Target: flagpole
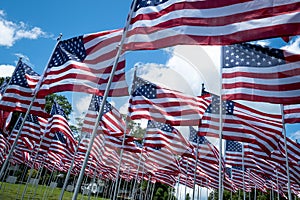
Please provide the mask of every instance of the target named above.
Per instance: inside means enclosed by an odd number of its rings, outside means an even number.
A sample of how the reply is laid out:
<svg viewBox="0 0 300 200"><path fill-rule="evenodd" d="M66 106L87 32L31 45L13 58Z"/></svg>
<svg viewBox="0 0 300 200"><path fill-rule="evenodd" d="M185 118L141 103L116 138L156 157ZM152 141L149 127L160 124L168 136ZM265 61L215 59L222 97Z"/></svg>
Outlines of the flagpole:
<svg viewBox="0 0 300 200"><path fill-rule="evenodd" d="M288 155L287 146L286 131L285 127L284 110L282 103L280 106L281 106L282 122L283 126L282 133L283 131L284 140L285 156L286 166L287 172L286 170L287 174L287 176L288 184L287 182L288 196L288 200L292 200L291 190L290 185L290 177L289 170Z"/></svg>
<svg viewBox="0 0 300 200"><path fill-rule="evenodd" d="M72 195L72 200L76 200L77 198L80 187L84 174L84 170L85 170L92 146L93 145L99 123L102 117L104 108L105 102L109 93L110 88L113 78L114 74L116 70L118 61L120 56L122 52L122 48L125 41L128 30L133 12L136 4L137 0L134 0L126 23L118 49L113 65L112 69L106 88L103 96L103 100L99 109L99 111L98 115L96 119L95 126L92 133L91 139L89 143L88 147L82 167L77 181L73 196Z"/></svg>
<svg viewBox="0 0 300 200"><path fill-rule="evenodd" d="M195 170L194 174L193 187L193 195L192 200L196 199L195 198L195 192L196 178L197 169L198 161L198 153L199 149L198 151L199 146L199 142L200 142L198 135L197 138L197 142L196 157Z"/></svg>
<svg viewBox="0 0 300 200"><path fill-rule="evenodd" d="M279 185L278 181L279 183L278 178L278 173L277 168L275 172L276 172L276 176L277 190L277 196L278 200L280 200L279 191Z"/></svg>
<svg viewBox="0 0 300 200"><path fill-rule="evenodd" d="M245 187L245 174L244 159L244 144L242 141L242 164L243 178L243 200L246 200Z"/></svg>
<svg viewBox="0 0 300 200"><path fill-rule="evenodd" d="M37 84L33 93L33 96L28 108L25 114L24 119L21 124L15 139L9 152L7 156L7 158L3 164L0 173L0 177L2 177L2 175L14 150L16 146L18 140L21 134L22 129L25 123L26 119L30 112L34 102L37 96L37 92L39 91L40 87L40 86L48 68L49 67L45 67L44 71L42 76ZM57 39L57 41L52 53L49 59L48 63L50 62L52 55L55 50L57 45L58 45L60 40L62 36L62 34L60 34L60 35Z"/></svg>
<svg viewBox="0 0 300 200"><path fill-rule="evenodd" d="M117 171L116 178L116 182L114 191L113 200L115 200L117 195L118 185L118 178L120 174L120 171L122 159L124 150L124 146L126 137L127 123L127 119L126 121L125 128L123 136L122 145L120 153L120 157L118 166Z"/></svg>
<svg viewBox="0 0 300 200"><path fill-rule="evenodd" d="M81 143L81 139L83 139L85 136L81 138L77 145L75 150L73 158L71 162L70 167L68 171L63 185L59 198L59 200L63 200L62 199L64 195L65 189L66 187L71 174L71 170L72 171L76 156L78 149Z"/></svg>
<svg viewBox="0 0 300 200"><path fill-rule="evenodd" d="M219 114L219 200L222 200L223 195L222 184L222 153L223 149L222 144L222 113L223 109L222 92L222 77L223 53L223 47L221 47L220 62L220 97Z"/></svg>

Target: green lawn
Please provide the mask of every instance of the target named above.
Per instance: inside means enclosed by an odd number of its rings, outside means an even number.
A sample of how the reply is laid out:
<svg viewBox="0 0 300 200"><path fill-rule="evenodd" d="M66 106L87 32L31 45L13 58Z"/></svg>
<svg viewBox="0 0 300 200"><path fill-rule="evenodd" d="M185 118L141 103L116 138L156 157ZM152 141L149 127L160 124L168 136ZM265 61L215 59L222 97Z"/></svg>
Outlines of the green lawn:
<svg viewBox="0 0 300 200"><path fill-rule="evenodd" d="M28 185L26 193L24 196L24 199L43 200L41 199L52 200L58 200L61 190L61 188L56 188L52 190L50 187L43 186L39 185L38 187L33 187L35 186ZM21 199L23 191L25 187L25 184L15 184L3 183L1 188L0 191L0 199L2 200L6 200ZM68 200L72 199L73 193L66 191L65 191L63 200ZM82 194L80 192L77 199L79 200L83 199L86 200L89 198L86 194L82 199ZM92 194L90 200L103 200L103 198L95 198Z"/></svg>

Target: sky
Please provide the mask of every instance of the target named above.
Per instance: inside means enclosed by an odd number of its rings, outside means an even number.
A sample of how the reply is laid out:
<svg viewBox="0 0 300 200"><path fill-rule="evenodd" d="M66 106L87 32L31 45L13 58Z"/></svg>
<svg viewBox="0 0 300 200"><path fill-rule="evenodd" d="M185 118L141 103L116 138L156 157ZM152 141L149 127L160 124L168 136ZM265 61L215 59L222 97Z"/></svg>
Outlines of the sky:
<svg viewBox="0 0 300 200"><path fill-rule="evenodd" d="M42 74L47 64L56 43L56 38L62 33L62 39L67 39L85 34L114 29L123 28L130 8L131 0L118 0L114 1L92 0L83 1L73 0L57 1L59 0L45 1L36 1L30 0L24 1L11 0L0 2L0 77L10 76L14 69L19 58L20 57L38 73ZM219 47L205 46L177 46L160 50L127 52L126 57L127 62L126 69L127 74L126 79L130 87L134 66L138 66L137 74L150 81L164 85L172 89L178 90L193 95L199 95L201 91L201 84L204 83L208 91L218 93L219 79L219 66L220 56ZM61 94L65 95L72 104L73 108L73 112L71 118L71 123L75 123L74 119L83 115L88 106L91 96L81 93L76 93L66 92ZM293 37L290 43L285 43L282 39L264 40L254 42L263 45L269 45L275 47L288 49L296 52L300 52L300 37ZM122 113L126 113L128 104L128 96L116 99L110 99L111 103L117 107ZM294 138L300 138L300 125L286 125L288 137ZM279 112L277 105L262 104L256 105L252 104L253 107L262 108L269 112Z"/></svg>

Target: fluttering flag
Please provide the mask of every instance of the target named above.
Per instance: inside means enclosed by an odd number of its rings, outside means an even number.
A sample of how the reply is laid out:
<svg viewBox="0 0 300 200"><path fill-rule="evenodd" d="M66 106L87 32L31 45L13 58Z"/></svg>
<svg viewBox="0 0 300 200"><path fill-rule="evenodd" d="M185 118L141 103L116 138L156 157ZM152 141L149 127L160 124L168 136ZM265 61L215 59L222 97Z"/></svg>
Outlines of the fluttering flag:
<svg viewBox="0 0 300 200"><path fill-rule="evenodd" d="M91 133L92 133L93 129L94 128L101 104L104 103L104 107L102 117L99 123L98 130L107 135L120 136L124 135L125 129L126 128L124 120L122 117L121 113L115 108L107 101L103 102L103 97L101 96L93 95L91 99L89 107L87 112L85 116L82 128L82 132Z"/></svg>
<svg viewBox="0 0 300 200"><path fill-rule="evenodd" d="M14 72L10 82L5 91L0 102L0 110L12 111L27 112L30 104L33 99L34 94L33 94L37 84L40 78L39 74L33 71L33 69L26 64L21 61L19 61ZM44 111L45 103L45 98L36 98L31 108L30 113L38 116L47 117L50 115Z"/></svg>
<svg viewBox="0 0 300 200"><path fill-rule="evenodd" d="M138 0L134 8L133 15L131 19L129 29L125 43L125 50L156 49L182 44L187 45L225 45L275 37L297 35L300 33L300 14L299 10L300 4L298 0L273 1L263 0L231 0L227 1L219 0L195 0L191 1L181 0Z"/></svg>
<svg viewBox="0 0 300 200"><path fill-rule="evenodd" d="M300 86L299 88L300 80L300 54L296 54L289 52L283 50L245 43L243 44L239 44L223 47L222 82L223 91L222 98L233 100L244 100L282 104L295 104L300 103Z"/></svg>
<svg viewBox="0 0 300 200"><path fill-rule="evenodd" d="M208 96L195 97L173 90L161 87L143 79L139 77L135 77L133 81L133 87L129 102L129 108L128 117L133 120L138 119L146 119L168 124L175 126L186 125L190 126L199 125L199 121L201 120L203 115L211 100Z"/></svg>
<svg viewBox="0 0 300 200"><path fill-rule="evenodd" d="M117 52L117 48L124 30L114 30L84 35L65 40L59 42L54 51L49 62L45 76L41 84L41 87L38 96L45 96L56 92L69 91L83 92L92 94L103 95L107 85L110 76ZM109 96L124 96L128 95L128 87L125 78L125 62L124 53L119 58L110 89Z"/></svg>
<svg viewBox="0 0 300 200"><path fill-rule="evenodd" d="M243 142L254 143L258 144L262 149L269 153L278 148L278 143L282 135L282 128L283 128L281 115L277 114L271 114L265 113L261 111L253 109L240 103L228 100L224 100L226 101L222 101L222 135L223 139L234 140ZM202 136L206 136L219 137L220 103L220 99L217 95L213 95L211 104L206 111L204 115L200 125L198 134Z"/></svg>

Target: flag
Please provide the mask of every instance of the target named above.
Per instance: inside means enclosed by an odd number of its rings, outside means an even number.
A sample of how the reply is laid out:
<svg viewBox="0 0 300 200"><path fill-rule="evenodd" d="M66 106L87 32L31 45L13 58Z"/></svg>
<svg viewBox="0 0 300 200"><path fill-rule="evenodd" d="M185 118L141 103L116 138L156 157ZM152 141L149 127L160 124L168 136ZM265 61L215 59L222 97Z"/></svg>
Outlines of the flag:
<svg viewBox="0 0 300 200"><path fill-rule="evenodd" d="M185 156L194 158L195 157L194 153L194 149L190 142L186 140L182 134L175 128L167 124L162 123L149 120L147 125L146 134L144 137L144 146L147 147L164 147L168 149L174 154L180 156Z"/></svg>
<svg viewBox="0 0 300 200"><path fill-rule="evenodd" d="M292 104L290 105L285 105L283 106L284 116L284 123L292 124L295 123L300 123L300 104Z"/></svg>
<svg viewBox="0 0 300 200"><path fill-rule="evenodd" d="M129 108L128 117L133 120L138 119L146 119L168 124L173 126L188 125L198 125L206 109L210 102L210 100L207 96L203 97L195 97L187 95L177 91L161 87L157 85L138 77L135 77L133 83L133 87L131 96L129 102Z"/></svg>
<svg viewBox="0 0 300 200"><path fill-rule="evenodd" d="M24 63L19 61L17 65L14 73L9 84L6 89L5 93L4 93L0 102L0 110L12 111L27 112L30 104L33 99L33 94L40 77L37 73L33 71L33 69ZM49 115L44 111L45 103L45 98L36 98L29 113L39 116L48 117Z"/></svg>
<svg viewBox="0 0 300 200"><path fill-rule="evenodd" d="M48 125L45 131L47 136L52 134L52 135L57 132L59 132L67 137L67 139L66 139L68 147L73 151L71 152L75 152L77 142L75 139L71 129L67 120L67 117L62 107L55 101L54 102L51 109L50 114L52 117L48 119Z"/></svg>
<svg viewBox="0 0 300 200"><path fill-rule="evenodd" d="M2 97L2 96L4 93L8 85L9 81L9 79L7 78L5 78L2 83L0 87L0 101Z"/></svg>
<svg viewBox="0 0 300 200"><path fill-rule="evenodd" d="M125 49L130 50L162 48L181 44L188 45L224 45L268 38L284 36L296 35L300 33L300 16L299 9L300 5L297 0L273 1L263 0L232 0L228 1L218 0L195 0L191 1L177 0L138 0L135 6L128 31L127 38L125 42Z"/></svg>
<svg viewBox="0 0 300 200"><path fill-rule="evenodd" d="M116 56L117 50L123 31L124 30L113 30L90 34L87 34L65 40L59 42L54 51L49 62L45 76L42 82L40 90L38 94L40 96L45 96L56 92L69 91L83 92L92 94L103 95L107 85L114 61ZM119 59L109 92L109 96L124 96L128 95L128 87L125 78L125 59L123 53Z"/></svg>
<svg viewBox="0 0 300 200"><path fill-rule="evenodd" d="M99 123L98 130L98 131L102 131L103 133L109 135L120 136L124 135L125 130L126 128L125 123L120 112L115 108L114 108L107 100L104 105L104 107L102 117ZM93 95L86 115L84 119L82 130L82 132L92 133L94 127L96 122L96 119L98 115L100 107L103 101L103 97L99 96Z"/></svg>
<svg viewBox="0 0 300 200"><path fill-rule="evenodd" d="M281 115L275 114L270 114L266 113L256 110L244 105L230 100L222 101L222 135L224 139L258 144L262 149L269 153L278 148L278 143L282 135L282 129L283 127L282 122ZM200 125L198 135L205 136L219 137L220 99L218 96L214 95L212 99L212 103L207 109L204 115Z"/></svg>
<svg viewBox="0 0 300 200"><path fill-rule="evenodd" d="M190 127L190 131L189 140L194 147L197 148L198 145L198 159L204 162L216 164L220 163L219 162L219 158L220 154L218 149L204 136L198 136L197 133L198 131L192 127ZM222 157L222 165L224 168L224 161ZM199 144L198 142L199 139Z"/></svg>
<svg viewBox="0 0 300 200"><path fill-rule="evenodd" d="M293 104L300 103L300 86L299 88L300 80L300 54L294 54L283 50L244 43L246 44L239 44L223 47L223 63L222 76L223 98L231 100L244 100L282 104Z"/></svg>

